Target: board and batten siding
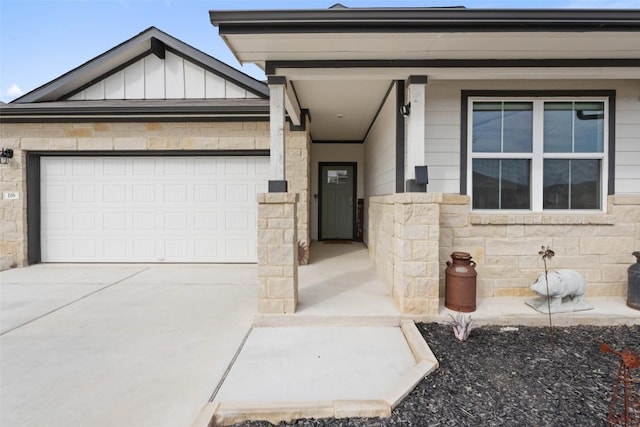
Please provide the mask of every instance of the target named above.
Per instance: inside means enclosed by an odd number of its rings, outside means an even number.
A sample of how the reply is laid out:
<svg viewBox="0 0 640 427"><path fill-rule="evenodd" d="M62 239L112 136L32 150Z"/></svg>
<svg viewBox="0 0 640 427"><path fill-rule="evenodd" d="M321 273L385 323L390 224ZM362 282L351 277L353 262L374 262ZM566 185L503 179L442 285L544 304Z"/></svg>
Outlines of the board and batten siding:
<svg viewBox="0 0 640 427"><path fill-rule="evenodd" d="M258 96L231 82L167 50L164 60L151 54L139 60L117 72L73 95L69 100L111 100L134 99L233 99L259 98Z"/></svg>
<svg viewBox="0 0 640 427"><path fill-rule="evenodd" d="M370 130L365 140L364 157L365 155L364 191L365 198L381 195L391 194L395 193L396 177L396 170L395 166L396 156L396 126L395 121L396 117L395 106L395 85L386 100Z"/></svg>
<svg viewBox="0 0 640 427"><path fill-rule="evenodd" d="M626 81L620 83L621 86L617 93L616 132L616 161L615 190L616 194L640 194L640 80Z"/></svg>
<svg viewBox="0 0 640 427"><path fill-rule="evenodd" d="M518 81L432 81L427 85L426 104L426 150L426 162L429 167L429 192L458 193L460 188L460 141L461 131L460 114L461 90L616 90L616 131L615 194L640 194L640 80L520 80Z"/></svg>

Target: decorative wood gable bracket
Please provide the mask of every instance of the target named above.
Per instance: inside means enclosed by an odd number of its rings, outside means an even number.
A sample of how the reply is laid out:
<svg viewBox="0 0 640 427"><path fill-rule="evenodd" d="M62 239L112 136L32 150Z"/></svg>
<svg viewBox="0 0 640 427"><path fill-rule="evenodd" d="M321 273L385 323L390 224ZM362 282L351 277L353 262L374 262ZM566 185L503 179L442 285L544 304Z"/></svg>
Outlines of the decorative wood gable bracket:
<svg viewBox="0 0 640 427"><path fill-rule="evenodd" d="M155 37L151 37L150 42L151 44L150 49L153 54L160 59L165 59L166 48L164 42L163 42Z"/></svg>

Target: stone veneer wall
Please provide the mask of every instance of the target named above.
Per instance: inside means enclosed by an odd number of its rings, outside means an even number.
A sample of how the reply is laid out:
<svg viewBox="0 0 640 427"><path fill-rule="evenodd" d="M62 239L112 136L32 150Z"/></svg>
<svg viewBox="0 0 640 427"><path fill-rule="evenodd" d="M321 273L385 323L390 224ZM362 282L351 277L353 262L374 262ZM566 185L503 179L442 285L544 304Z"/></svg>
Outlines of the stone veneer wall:
<svg viewBox="0 0 640 427"><path fill-rule="evenodd" d="M585 277L587 284L587 296L625 296L627 291L627 269L635 260L631 254L635 250L640 250L640 195L623 195L609 196L607 213L548 213L498 214L470 213L469 196L451 195L444 194L440 212L440 294L444 296L446 262L454 251L469 252L477 263L477 296L532 296L529 286L545 268L538 254L541 245L550 246L557 254L550 262L550 268L566 268L576 270Z"/></svg>
<svg viewBox="0 0 640 427"><path fill-rule="evenodd" d="M258 271L258 314L277 314L294 313L297 305L298 297L298 276L296 210L298 193L263 193L258 195L258 239L257 243Z"/></svg>
<svg viewBox="0 0 640 427"><path fill-rule="evenodd" d="M189 150L268 150L270 146L269 122L156 122L134 123L3 123L0 127L0 147L14 149L14 156L9 165L0 166L0 192L19 191L20 200L0 200L0 269L13 265L22 266L26 264L27 257L26 236L26 201L27 197L25 162L27 151L66 151ZM306 147L300 132L287 132L287 141L300 146L296 154L302 158ZM296 188L301 185L296 177L291 186ZM308 235L308 231L301 227L301 234ZM308 227L308 222L303 227Z"/></svg>
<svg viewBox="0 0 640 427"><path fill-rule="evenodd" d="M454 251L469 252L477 264L477 293L478 297L499 296L531 296L530 285L544 268L538 252L542 245L550 246L557 254L550 262L550 268L568 268L580 272L587 280L587 296L627 296L627 268L636 261L630 253L640 249L640 195L617 195L608 197L607 213L471 213L469 196L437 193L407 193L369 198L369 251L378 272L392 290L395 303L403 313L422 314L436 314L438 310L438 296L444 297L446 263Z"/></svg>
<svg viewBox="0 0 640 427"><path fill-rule="evenodd" d="M308 131L287 131L286 135L285 150L285 173L289 188L289 192L299 194L297 206L297 232L299 240L305 242L308 246L310 242L310 207L311 169L310 149L311 139ZM307 123L306 129L310 128Z"/></svg>
<svg viewBox="0 0 640 427"><path fill-rule="evenodd" d="M393 257L394 217L395 214L394 209L393 196L381 196L368 198L368 239L367 244L370 256L373 260L377 270L388 287L389 291L393 289L394 272L393 263L394 255Z"/></svg>
<svg viewBox="0 0 640 427"><path fill-rule="evenodd" d="M439 302L438 288L439 203L441 195L430 193L406 193L369 198L369 217L370 235L369 246L377 267L386 281L390 283L395 304L403 313L418 314L437 314ZM393 230L389 228L388 224L393 224ZM389 271L394 273L389 278Z"/></svg>

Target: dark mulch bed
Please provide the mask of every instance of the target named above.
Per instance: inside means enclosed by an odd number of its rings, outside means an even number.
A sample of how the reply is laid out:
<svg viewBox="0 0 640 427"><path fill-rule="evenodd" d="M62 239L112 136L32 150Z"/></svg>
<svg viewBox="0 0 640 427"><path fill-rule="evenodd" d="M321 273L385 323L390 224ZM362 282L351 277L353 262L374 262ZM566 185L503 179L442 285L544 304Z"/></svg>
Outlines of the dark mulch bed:
<svg viewBox="0 0 640 427"><path fill-rule="evenodd" d="M597 327L587 326L555 328L554 346L550 345L548 328L522 327L509 331L497 326L484 326L473 331L468 341L461 343L455 339L449 326L436 324L419 324L419 328L440 363L440 368L423 380L393 412L389 419L305 419L279 425L312 426L457 426L604 426L606 421L619 359L614 355L600 353L600 342L605 341L615 349L629 349L640 354L640 326ZM239 425L246 427L264 427L272 424L263 422L248 422ZM635 378L640 377L640 370L634 370Z"/></svg>

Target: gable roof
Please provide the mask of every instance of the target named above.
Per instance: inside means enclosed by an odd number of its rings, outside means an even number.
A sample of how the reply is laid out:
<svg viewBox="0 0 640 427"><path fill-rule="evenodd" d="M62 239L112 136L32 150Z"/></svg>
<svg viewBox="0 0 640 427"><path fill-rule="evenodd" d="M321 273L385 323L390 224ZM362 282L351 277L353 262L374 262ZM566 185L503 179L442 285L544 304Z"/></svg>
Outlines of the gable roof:
<svg viewBox="0 0 640 427"><path fill-rule="evenodd" d="M250 93L260 98L268 98L268 89L267 85L163 32L155 27L151 27L146 30L106 52L94 58L54 80L14 100L11 104L37 103L62 101L103 79L147 56L152 54L164 60L165 51L169 51L246 90Z"/></svg>

